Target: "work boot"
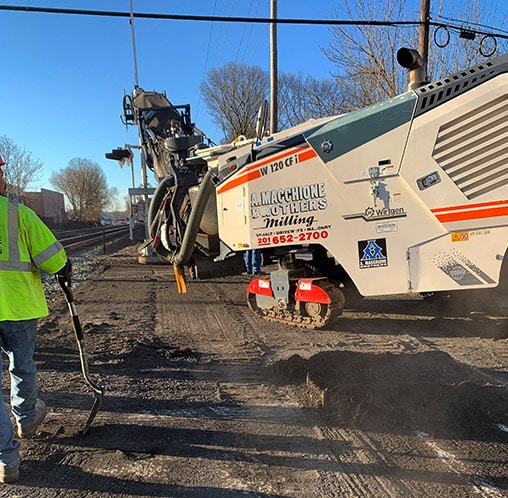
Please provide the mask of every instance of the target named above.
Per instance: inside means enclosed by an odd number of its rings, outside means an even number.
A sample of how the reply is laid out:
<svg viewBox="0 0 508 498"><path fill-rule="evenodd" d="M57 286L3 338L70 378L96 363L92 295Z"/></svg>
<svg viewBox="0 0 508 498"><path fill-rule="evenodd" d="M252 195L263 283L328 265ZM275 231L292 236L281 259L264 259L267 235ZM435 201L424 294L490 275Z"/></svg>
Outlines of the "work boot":
<svg viewBox="0 0 508 498"><path fill-rule="evenodd" d="M45 404L43 400L37 399L35 412L36 412L34 421L30 425L22 426L21 424L17 424L18 431L18 438L30 438L34 436L38 427L43 421L47 413L47 409Z"/></svg>
<svg viewBox="0 0 508 498"><path fill-rule="evenodd" d="M15 482L19 480L19 462L17 462L9 466L0 466L0 483L11 483Z"/></svg>

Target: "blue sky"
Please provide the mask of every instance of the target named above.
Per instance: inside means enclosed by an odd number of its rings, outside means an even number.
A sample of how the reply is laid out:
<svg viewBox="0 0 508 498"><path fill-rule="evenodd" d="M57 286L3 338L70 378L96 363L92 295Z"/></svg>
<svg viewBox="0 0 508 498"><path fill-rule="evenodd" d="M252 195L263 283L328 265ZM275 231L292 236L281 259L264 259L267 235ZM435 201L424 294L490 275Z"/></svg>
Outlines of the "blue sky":
<svg viewBox="0 0 508 498"><path fill-rule="evenodd" d="M51 172L65 168L71 159L77 157L89 159L99 164L107 175L109 187L118 187L122 199L132 185L130 168L120 168L117 162L105 159L104 154L119 146L138 143L137 130L131 126L127 132L120 119L123 95L132 91L135 83L131 31L128 18L4 11L0 11L0 54L2 109L0 133L12 139L16 145L32 153L32 157L44 163L43 180L32 189L53 188L48 179ZM220 130L213 124L200 97L199 85L210 68L221 66L232 60L269 69L269 26L261 24L135 19L135 28L139 85L146 90L166 91L173 104L190 104L192 118L198 127L217 143L222 137ZM321 51L332 40L329 26L280 25L278 29L279 70L283 72L302 72L318 78L328 78L335 68ZM133 0L134 11L149 13L269 17L269 0L195 0L189 3L178 0ZM278 0L278 17L284 18L333 19L341 2L337 0ZM12 5L94 10L129 11L129 0L24 0L0 1L0 5ZM135 154L135 183L140 184L140 160ZM416 13L421 0L414 0Z"/></svg>
<svg viewBox="0 0 508 498"><path fill-rule="evenodd" d="M44 177L38 187L53 188L48 179L52 171L64 169L73 157L87 158L98 163L107 175L109 187L118 187L123 197L132 184L130 168L120 169L117 162L105 159L104 154L115 147L138 143L137 132L133 126L127 132L120 119L123 95L132 91L135 84L131 30L128 18L84 16L60 14L0 11L0 24L2 28L0 62L1 71L2 119L0 135L5 135L45 164ZM250 25L231 23L135 19L135 29L139 85L146 90L166 91L173 104L190 104L192 120L213 140L219 141L222 136L219 129L212 123L200 98L199 86L208 69L222 65L232 60L269 69L269 27L263 24ZM320 51L328 42L330 34L328 26L300 26L288 25L279 27L279 71L295 72L300 70L320 78L328 77L333 66ZM133 0L134 12L269 17L269 0L197 0L190 2L167 0ZM129 11L129 0L20 1L10 0L0 4L94 10ZM326 19L330 16L333 1L278 0L279 17ZM135 155L135 183L141 183L139 156Z"/></svg>

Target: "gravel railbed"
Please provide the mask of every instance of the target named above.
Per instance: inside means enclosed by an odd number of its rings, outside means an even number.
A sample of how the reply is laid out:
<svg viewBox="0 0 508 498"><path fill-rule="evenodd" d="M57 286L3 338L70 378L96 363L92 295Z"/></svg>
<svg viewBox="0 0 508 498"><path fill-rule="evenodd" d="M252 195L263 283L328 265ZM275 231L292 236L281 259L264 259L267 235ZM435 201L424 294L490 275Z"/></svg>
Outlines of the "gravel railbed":
<svg viewBox="0 0 508 498"><path fill-rule="evenodd" d="M68 256L71 261L73 267L73 271L71 281L72 286L87 280L90 275L101 265L106 257L128 246L141 244L141 240L131 240L127 235L114 241L109 242L106 246L105 252L102 243L74 252L68 253ZM60 288L54 276L41 271L41 277L47 297L56 291L61 292Z"/></svg>

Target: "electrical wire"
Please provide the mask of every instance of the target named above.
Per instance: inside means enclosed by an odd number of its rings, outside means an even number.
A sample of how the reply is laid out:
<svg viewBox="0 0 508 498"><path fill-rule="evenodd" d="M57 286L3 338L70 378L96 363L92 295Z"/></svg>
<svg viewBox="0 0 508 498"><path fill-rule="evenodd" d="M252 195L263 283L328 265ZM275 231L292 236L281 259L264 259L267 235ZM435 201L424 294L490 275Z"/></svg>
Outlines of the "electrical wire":
<svg viewBox="0 0 508 498"><path fill-rule="evenodd" d="M210 28L207 46L204 65L203 68L203 74L202 81L206 80L205 79L206 73L208 69L208 63L210 52L211 45L212 35L214 24L210 22ZM196 116L200 116L201 93L201 91L199 96L196 111ZM214 0L213 10L213 14L215 14L217 5L217 0Z"/></svg>
<svg viewBox="0 0 508 498"><path fill-rule="evenodd" d="M298 19L278 18L274 20L269 18L255 18L232 16L230 17L224 16L196 15L141 13L133 13L133 17L137 18L146 19L196 21L255 23L297 24L316 25L371 26L418 26L424 24L431 26L450 28L460 30L461 26L453 26L448 23L437 22L433 21L393 21L359 20L315 19ZM130 17L130 12L54 8L26 6L0 6L0 10L50 13L61 14L82 15L116 17ZM508 34L494 33L479 30L475 30L476 34L494 36L498 38L508 39Z"/></svg>
<svg viewBox="0 0 508 498"><path fill-rule="evenodd" d="M470 22L464 23L464 21L458 19L450 18L446 16L441 15L436 18L437 19L442 19L449 22L458 23L462 23L462 25L467 24L467 26L475 26L483 29L487 29L491 31L496 31L502 33L506 33L508 36L508 31L502 29L479 23L474 22ZM491 35L495 36L492 32Z"/></svg>
<svg viewBox="0 0 508 498"><path fill-rule="evenodd" d="M246 33L247 27L250 26L249 33L246 44L246 49L250 40L250 36L252 32L252 25L247 25L249 24L245 23L242 28L242 32L235 57L234 61L237 63L239 58L240 52L242 48ZM248 6L247 16L251 18L252 7L253 9L253 4L255 0L250 0L249 7ZM242 59L240 62L243 62L243 56ZM245 50L244 53L245 55Z"/></svg>
<svg viewBox="0 0 508 498"><path fill-rule="evenodd" d="M254 44L252 50L251 48L251 53L257 53L262 42L262 40L268 39L268 35L267 35L269 27L268 25L262 27L257 31L258 35L255 38ZM249 23L250 29L248 42L245 46L242 57L241 62L245 62L245 59L247 55L247 51L249 47L251 38L255 28L255 26ZM262 0L257 0L256 10L253 16L257 16L260 6L260 1Z"/></svg>
<svg viewBox="0 0 508 498"><path fill-rule="evenodd" d="M217 65L216 60L222 60L222 57L227 38L228 38L229 26L229 22L221 21L220 25L219 36L217 37L217 41L213 66L215 67ZM226 19L230 18L234 8L234 4L235 0L232 1L229 11L229 15L226 14L228 0L225 0L223 8L223 18Z"/></svg>

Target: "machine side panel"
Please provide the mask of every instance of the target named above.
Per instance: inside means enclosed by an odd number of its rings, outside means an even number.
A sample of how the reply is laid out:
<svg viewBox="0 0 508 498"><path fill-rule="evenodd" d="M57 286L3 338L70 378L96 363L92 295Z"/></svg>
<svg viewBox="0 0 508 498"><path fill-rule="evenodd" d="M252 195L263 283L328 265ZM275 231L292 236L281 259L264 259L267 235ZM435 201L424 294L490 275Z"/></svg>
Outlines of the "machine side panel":
<svg viewBox="0 0 508 498"><path fill-rule="evenodd" d="M363 295L376 295L390 293L407 293L409 286L407 252L408 247L444 234L443 227L399 175L388 174L373 178L366 174L360 180L343 183L336 178L334 172L355 165L369 171L365 158L373 157L387 139L395 146L392 151L399 156L406 141L409 127L407 123L337 158L325 165L311 146L293 148L252 164L232 176L217 189L221 238L234 250L243 250L250 247L268 248L321 244L345 268ZM241 218L246 202L248 206L245 226ZM238 217L230 212L237 209Z"/></svg>
<svg viewBox="0 0 508 498"><path fill-rule="evenodd" d="M303 133L306 139L326 165L332 170L334 175L338 180L346 182L364 179L369 176L369 169L373 167L381 168L381 174L393 174L397 172L405 145L406 137L400 135L400 129L409 129L416 102L416 95L410 92L384 102L380 103L344 116L340 116L307 133ZM353 155L357 157L359 148L363 151L360 162L347 162L347 158Z"/></svg>
<svg viewBox="0 0 508 498"><path fill-rule="evenodd" d="M409 253L409 258L411 281L415 291L428 292L471 289L489 287L495 287L499 282L501 265L508 240L508 227L499 227L495 229L487 228L479 230L449 233L435 240L410 248Z"/></svg>
<svg viewBox="0 0 508 498"><path fill-rule="evenodd" d="M460 222L458 217L446 217L442 214L454 206L479 206L508 199L508 74L504 74L414 119L401 168L401 174L420 197L443 223ZM451 229L462 229L466 225L450 225ZM502 220L490 220L495 224L508 222L506 218ZM485 220L479 217L476 222L481 226L485 224Z"/></svg>
<svg viewBox="0 0 508 498"><path fill-rule="evenodd" d="M413 289L421 292L472 288L493 287L498 284L501 265L508 247L508 74L503 73L415 118L402 163L401 174L414 191L429 208L432 214L448 233L442 237L412 246L409 251L410 279Z"/></svg>

